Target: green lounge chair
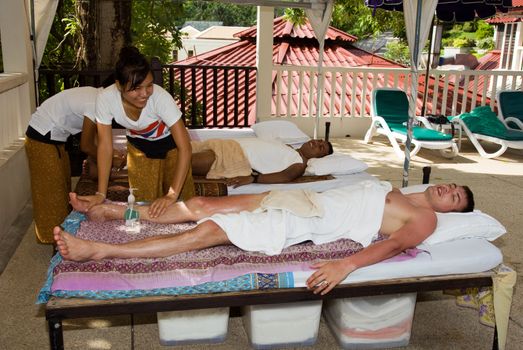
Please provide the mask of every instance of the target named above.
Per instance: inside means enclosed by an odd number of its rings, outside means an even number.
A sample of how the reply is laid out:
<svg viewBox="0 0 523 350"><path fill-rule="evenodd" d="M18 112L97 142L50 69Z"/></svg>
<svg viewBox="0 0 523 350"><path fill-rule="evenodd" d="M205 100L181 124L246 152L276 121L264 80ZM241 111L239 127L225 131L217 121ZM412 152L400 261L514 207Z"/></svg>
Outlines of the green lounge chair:
<svg viewBox="0 0 523 350"><path fill-rule="evenodd" d="M373 136L377 134L381 134L387 136L396 154L400 159L404 158L405 154L400 147L398 141L405 143L407 136L407 128L406 124L409 117L409 102L406 94L403 90L388 88L378 88L373 90L372 95L372 121L364 140L366 143L370 142ZM456 156L458 152L458 148L451 135L434 130L426 118L420 117L416 117L417 121L421 122L424 127L414 126L413 131L412 143L413 147L410 152L411 157L415 156L421 148L434 149L439 150L442 156L449 158Z"/></svg>
<svg viewBox="0 0 523 350"><path fill-rule="evenodd" d="M523 91L519 90L506 90L500 91L497 95L497 100L499 113L499 117L504 124L510 129L523 130Z"/></svg>
<svg viewBox="0 0 523 350"><path fill-rule="evenodd" d="M472 112L462 114L452 119L453 123L461 124L460 126L482 157L489 158L494 158L503 154L508 148L519 149L523 149L523 131L509 128L502 122L498 118L488 105L475 108ZM485 150L479 141L485 141L501 145L497 151L490 153Z"/></svg>

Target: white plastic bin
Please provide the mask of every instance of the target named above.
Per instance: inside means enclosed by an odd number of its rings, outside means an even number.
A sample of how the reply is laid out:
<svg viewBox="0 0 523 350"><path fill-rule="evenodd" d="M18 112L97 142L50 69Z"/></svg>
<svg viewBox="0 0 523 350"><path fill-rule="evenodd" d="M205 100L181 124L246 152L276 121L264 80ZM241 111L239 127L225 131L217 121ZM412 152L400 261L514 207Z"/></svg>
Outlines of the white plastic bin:
<svg viewBox="0 0 523 350"><path fill-rule="evenodd" d="M161 312L157 313L160 343L168 346L185 344L200 343L218 343L224 341L227 335L229 316L229 307L221 308L191 310L179 311Z"/></svg>
<svg viewBox="0 0 523 350"><path fill-rule="evenodd" d="M406 346L409 344L416 299L416 293L378 296L340 299L326 301L323 311L326 322L340 345L345 349L374 349Z"/></svg>
<svg viewBox="0 0 523 350"><path fill-rule="evenodd" d="M247 306L242 309L243 319L243 323L251 344L256 349L270 349L280 347L311 345L316 342L321 314L322 300L318 301L312 301L283 304L278 304Z"/></svg>

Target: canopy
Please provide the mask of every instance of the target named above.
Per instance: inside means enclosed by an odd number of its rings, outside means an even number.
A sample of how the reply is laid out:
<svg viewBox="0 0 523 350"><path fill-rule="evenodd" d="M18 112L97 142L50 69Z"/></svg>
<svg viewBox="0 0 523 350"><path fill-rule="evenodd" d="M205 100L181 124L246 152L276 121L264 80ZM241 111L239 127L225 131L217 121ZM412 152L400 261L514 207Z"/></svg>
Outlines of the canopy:
<svg viewBox="0 0 523 350"><path fill-rule="evenodd" d="M471 21L478 17L479 18L487 18L495 15L496 11L503 12L507 12L508 8L512 6L512 0L437 0L436 15L440 20L447 22L462 22ZM403 11L403 0L365 0L366 6L373 8L380 8L388 10ZM411 3L416 1L407 1ZM429 18L424 18L425 20Z"/></svg>

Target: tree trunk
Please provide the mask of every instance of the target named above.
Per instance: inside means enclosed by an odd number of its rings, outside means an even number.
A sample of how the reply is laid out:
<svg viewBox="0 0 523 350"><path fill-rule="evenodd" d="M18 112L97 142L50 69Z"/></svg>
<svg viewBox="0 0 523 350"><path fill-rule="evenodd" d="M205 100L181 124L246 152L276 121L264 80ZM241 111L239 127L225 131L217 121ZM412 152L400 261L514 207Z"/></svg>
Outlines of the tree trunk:
<svg viewBox="0 0 523 350"><path fill-rule="evenodd" d="M130 30L131 22L132 0L77 0L77 12L80 23L81 33L81 47L79 51L79 55L82 62L81 67L83 68L97 70L109 70L113 69L118 59L118 55L122 47L126 46L131 44L131 39Z"/></svg>

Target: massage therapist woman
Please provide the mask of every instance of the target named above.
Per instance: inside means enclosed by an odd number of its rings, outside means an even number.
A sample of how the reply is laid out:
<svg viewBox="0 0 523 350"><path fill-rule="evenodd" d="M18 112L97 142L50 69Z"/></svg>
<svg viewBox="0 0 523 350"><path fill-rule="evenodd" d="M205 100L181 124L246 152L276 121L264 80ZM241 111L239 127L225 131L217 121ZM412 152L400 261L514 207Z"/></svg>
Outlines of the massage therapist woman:
<svg viewBox="0 0 523 350"><path fill-rule="evenodd" d="M87 207L103 202L107 193L112 157L112 119L127 129L127 162L130 187L135 188L136 200L151 202L150 215L156 217L165 212L166 208L174 203L179 199L186 200L194 195L194 186L190 169L191 157L191 148L188 133L181 118L182 114L171 95L161 87L153 83L153 76L148 60L134 47L124 47L120 52L115 71L116 82L99 93L96 104L96 116L98 135L98 190L95 196L78 197L88 201Z"/></svg>
<svg viewBox="0 0 523 350"><path fill-rule="evenodd" d="M98 93L102 90L91 87L78 87L64 90L57 94L50 97L43 102L32 115L26 133L25 148L29 165L36 237L40 243L53 243L53 227L61 224L70 211L68 194L71 190L71 178L69 156L65 149L65 144L69 136L81 133L80 149L95 161L97 156L96 143L95 105Z"/></svg>

